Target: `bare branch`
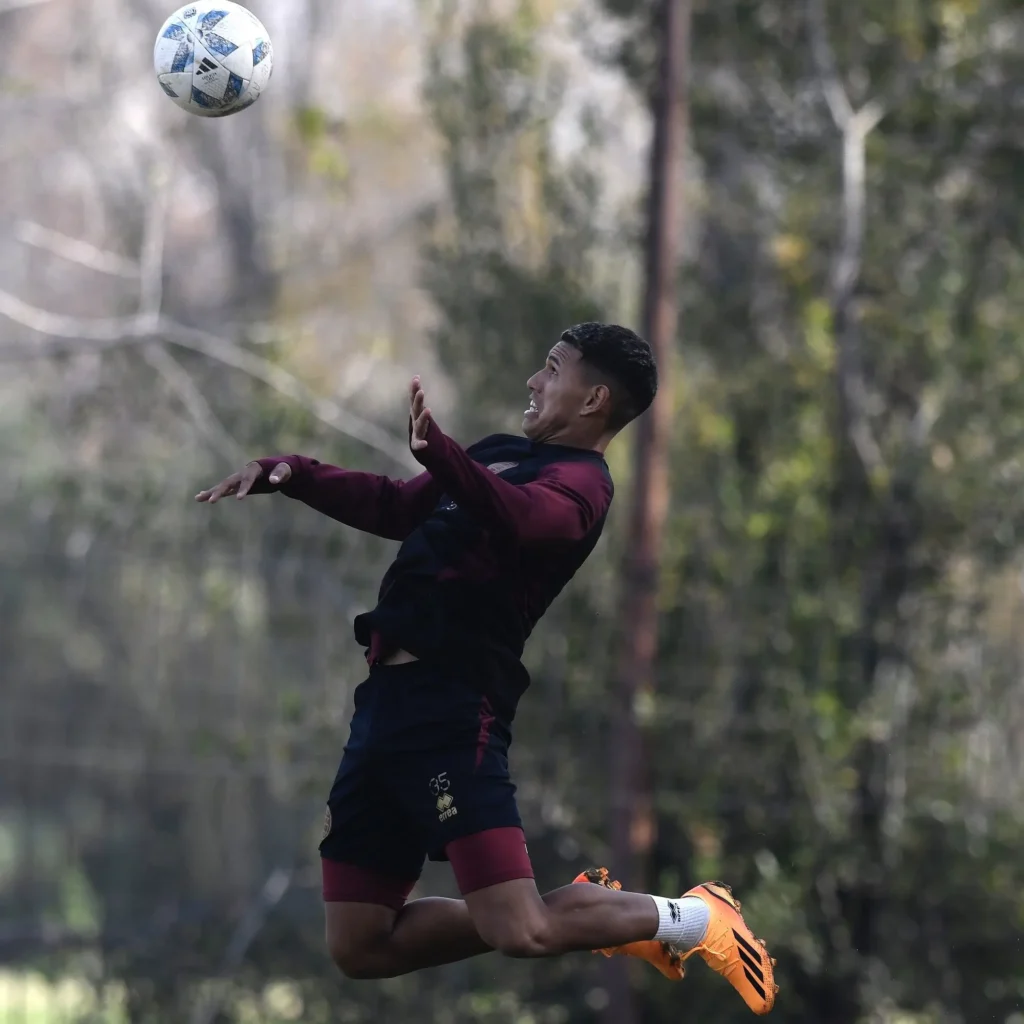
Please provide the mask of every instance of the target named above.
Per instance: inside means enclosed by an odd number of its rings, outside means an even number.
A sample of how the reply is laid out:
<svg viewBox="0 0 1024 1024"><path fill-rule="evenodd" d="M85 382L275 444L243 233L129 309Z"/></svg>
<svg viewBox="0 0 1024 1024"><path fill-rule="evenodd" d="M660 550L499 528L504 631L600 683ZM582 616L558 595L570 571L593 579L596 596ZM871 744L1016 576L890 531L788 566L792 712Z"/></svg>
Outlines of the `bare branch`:
<svg viewBox="0 0 1024 1024"><path fill-rule="evenodd" d="M162 308L167 199L167 173L163 165L159 164L154 172L154 178L150 200L147 205L139 267L140 286L139 299L139 315L158 318Z"/></svg>
<svg viewBox="0 0 1024 1024"><path fill-rule="evenodd" d="M54 338L112 344L146 339L154 333L156 325L151 318L140 316L113 318L82 319L53 313L29 305L7 292L0 290L0 315L39 333Z"/></svg>
<svg viewBox="0 0 1024 1024"><path fill-rule="evenodd" d="M0 0L0 15L23 8L40 5L44 3L50 2L50 0Z"/></svg>
<svg viewBox="0 0 1024 1024"><path fill-rule="evenodd" d="M842 162L842 227L831 275L831 297L832 317L838 348L837 373L846 432L868 476L875 480L886 477L884 457L873 431L868 410L868 391L864 374L854 297L861 270L866 219L866 139L884 116L885 109L879 102L871 101L858 110L854 110L841 80L833 48L829 40L823 0L806 0L812 50L822 90L843 141Z"/></svg>
<svg viewBox="0 0 1024 1024"><path fill-rule="evenodd" d="M834 52L829 40L825 6L823 0L807 0L807 10L812 52L822 90L837 127L843 132L854 116L854 110L842 82Z"/></svg>
<svg viewBox="0 0 1024 1024"><path fill-rule="evenodd" d="M133 280L139 276L139 265L134 261L50 229L31 221L21 221L15 227L15 237L23 243L48 252L68 261L98 272Z"/></svg>
<svg viewBox="0 0 1024 1024"><path fill-rule="evenodd" d="M230 462L241 462L244 451L213 411L196 382L167 349L163 341L154 341L142 345L142 354L147 363L154 368L170 389L181 401L196 426L223 458ZM148 322L158 322L162 303L167 200L167 175L164 166L158 165L154 175L154 183L150 201L147 205L139 270L139 316Z"/></svg>
<svg viewBox="0 0 1024 1024"><path fill-rule="evenodd" d="M212 410L204 395L190 375L170 353L164 344L159 342L142 345L142 354L147 363L156 370L172 392L179 398L200 431L227 462L237 463L243 461L245 452Z"/></svg>
<svg viewBox="0 0 1024 1024"><path fill-rule="evenodd" d="M381 453L400 465L419 471L421 467L414 460L406 445L400 443L390 434L371 422L344 410L336 401L315 396L299 379L279 366L229 341L166 319L161 319L160 328L167 340L184 347L194 349L224 364L242 371L259 380L302 406L323 423Z"/></svg>
<svg viewBox="0 0 1024 1024"><path fill-rule="evenodd" d="M64 343L35 346L28 351L10 346L0 350L0 355L14 352L35 358L82 349L82 342L90 342L89 351L100 351L113 346L150 342L157 338L197 352L261 381L298 404L324 424L382 454L404 468L419 469L407 446L375 424L343 409L334 401L317 397L297 378L286 370L226 339L186 326L166 317L136 316L122 318L91 320L55 314L29 305L0 289L0 315L29 329Z"/></svg>
<svg viewBox="0 0 1024 1024"><path fill-rule="evenodd" d="M139 311L135 316L113 319L84 319L55 314L30 305L6 292L0 291L0 315L48 337L76 343L94 342L93 349L133 343L141 344L143 357L160 375L185 406L200 431L208 437L220 453L235 462L240 456L241 448L217 418L196 383L166 348L166 342L197 352L248 374L299 404L326 425L378 451L405 467L419 469L406 446L372 423L345 411L334 401L318 398L292 374L230 341L189 327L161 315L168 173L166 167L159 163L155 171L152 198L147 208L140 263L131 265L131 275L139 278ZM21 238L75 262L125 276L128 262L87 244L30 223L21 227ZM51 345L33 349L35 357L81 345L68 346Z"/></svg>

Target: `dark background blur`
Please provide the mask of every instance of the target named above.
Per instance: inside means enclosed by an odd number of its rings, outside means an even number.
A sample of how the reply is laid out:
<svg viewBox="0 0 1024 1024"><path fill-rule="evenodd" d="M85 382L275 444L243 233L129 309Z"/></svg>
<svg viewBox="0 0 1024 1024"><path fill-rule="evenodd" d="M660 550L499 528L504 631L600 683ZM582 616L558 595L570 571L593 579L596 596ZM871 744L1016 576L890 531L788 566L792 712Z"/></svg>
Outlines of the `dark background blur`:
<svg viewBox="0 0 1024 1024"><path fill-rule="evenodd" d="M519 424L527 378L565 325L593 317L642 324L653 82L663 33L643 0L252 0L276 43L275 78L255 108L219 123L187 117L162 96L149 68L153 37L171 8L148 0L0 0L0 1024L560 1024L737 1023L750 1017L733 992L698 963L677 987L637 964L629 1008L620 1010L612 963L586 953L533 964L492 957L383 984L339 978L324 955L316 841L362 663L350 619L370 603L394 546L356 534L281 498L200 508L191 496L253 456L293 451L394 476L413 473L404 442L406 379L421 372L439 423L462 442ZM619 495L600 548L535 633L527 654L534 681L518 720L512 759L540 885L554 888L634 835L643 883L673 894L706 877L728 879L779 961L778 1024L1024 1024L1024 501L1024 5L1014 0L694 0L689 71L689 140L671 168L678 267L668 278L680 315L669 349L668 513L657 557L658 658L632 709L645 761L621 810L621 629L637 428L610 450ZM421 891L453 894L448 867L430 866Z"/></svg>

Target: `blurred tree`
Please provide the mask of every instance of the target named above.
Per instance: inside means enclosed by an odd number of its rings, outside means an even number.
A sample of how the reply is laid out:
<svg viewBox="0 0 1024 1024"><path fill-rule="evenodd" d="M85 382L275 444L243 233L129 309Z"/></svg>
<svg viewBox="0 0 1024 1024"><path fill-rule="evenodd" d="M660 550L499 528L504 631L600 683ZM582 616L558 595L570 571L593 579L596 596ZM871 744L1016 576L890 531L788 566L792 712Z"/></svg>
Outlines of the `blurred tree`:
<svg viewBox="0 0 1024 1024"><path fill-rule="evenodd" d="M613 875L628 889L649 890L648 868L657 828L645 738L652 722L658 649L660 564L669 493L669 457L673 402L674 355L677 329L678 258L683 212L683 159L687 145L687 97L692 6L689 0L664 0L657 8L652 33L659 42L658 69L650 101L652 132L649 161L642 331L650 343L659 369L659 390L651 410L636 424L633 451L631 510L622 573L617 677L613 719L610 818ZM613 960L608 969L610 996L604 1019L618 1024L627 1024L636 1019L625 960Z"/></svg>

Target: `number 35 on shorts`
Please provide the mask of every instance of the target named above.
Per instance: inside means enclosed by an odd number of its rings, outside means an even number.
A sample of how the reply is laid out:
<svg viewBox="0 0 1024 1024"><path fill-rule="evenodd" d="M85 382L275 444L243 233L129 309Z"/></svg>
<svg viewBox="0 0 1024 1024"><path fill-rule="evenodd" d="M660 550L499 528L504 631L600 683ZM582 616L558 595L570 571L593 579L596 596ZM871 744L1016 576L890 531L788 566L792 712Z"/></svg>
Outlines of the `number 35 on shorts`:
<svg viewBox="0 0 1024 1024"><path fill-rule="evenodd" d="M454 805L454 799L449 792L450 786L450 781L447 776L447 772L442 772L431 778L429 784L431 794L436 797L436 807L439 821L443 822L459 813Z"/></svg>

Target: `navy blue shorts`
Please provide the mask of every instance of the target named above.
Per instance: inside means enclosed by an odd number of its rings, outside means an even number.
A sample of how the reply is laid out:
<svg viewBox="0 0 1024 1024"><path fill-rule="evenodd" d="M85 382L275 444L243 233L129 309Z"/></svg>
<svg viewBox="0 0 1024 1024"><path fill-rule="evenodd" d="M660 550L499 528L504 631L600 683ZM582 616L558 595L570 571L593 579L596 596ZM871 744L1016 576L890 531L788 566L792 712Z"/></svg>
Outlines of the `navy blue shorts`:
<svg viewBox="0 0 1024 1024"><path fill-rule="evenodd" d="M532 877L508 763L509 727L497 720L486 697L421 661L395 666L373 666L368 679L357 687L349 739L330 794L320 850L324 863L324 899L356 899L351 889L367 890L390 883L391 897L366 901L402 904L392 893L401 888L407 895L420 875L425 860L451 860L463 893L514 877ZM351 870L339 874L338 865Z"/></svg>

